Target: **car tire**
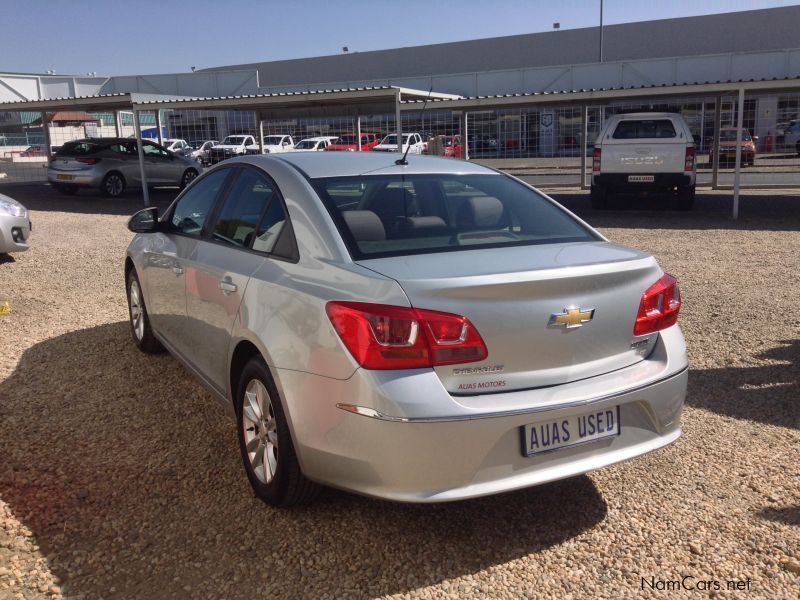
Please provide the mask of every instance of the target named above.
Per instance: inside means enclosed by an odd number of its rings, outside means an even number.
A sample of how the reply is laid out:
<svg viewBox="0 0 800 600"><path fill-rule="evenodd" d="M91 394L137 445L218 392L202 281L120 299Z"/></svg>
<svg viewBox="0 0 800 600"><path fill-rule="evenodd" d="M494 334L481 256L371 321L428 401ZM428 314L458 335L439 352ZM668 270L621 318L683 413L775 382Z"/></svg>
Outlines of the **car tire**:
<svg viewBox="0 0 800 600"><path fill-rule="evenodd" d="M138 349L146 354L156 354L164 351L164 347L153 334L146 308L143 292L135 269L131 269L127 276L126 287L129 309L129 321L132 338Z"/></svg>
<svg viewBox="0 0 800 600"><path fill-rule="evenodd" d="M604 210L608 208L608 191L606 187L592 184L590 193L591 207L596 210Z"/></svg>
<svg viewBox="0 0 800 600"><path fill-rule="evenodd" d="M120 172L112 171L105 176L101 184L101 191L107 196L114 198L120 197L124 193L126 186L126 182L124 177Z"/></svg>
<svg viewBox="0 0 800 600"><path fill-rule="evenodd" d="M184 172L181 179L180 185L180 189L186 188L199 174L197 170L192 168L187 168Z"/></svg>
<svg viewBox="0 0 800 600"><path fill-rule="evenodd" d="M680 187L678 188L674 206L676 210L685 211L689 211L693 208L695 200L695 186L690 186L686 187Z"/></svg>
<svg viewBox="0 0 800 600"><path fill-rule="evenodd" d="M70 185L56 184L52 186L61 194L71 196L76 194L79 190L78 186Z"/></svg>
<svg viewBox="0 0 800 600"><path fill-rule="evenodd" d="M271 506L284 507L307 503L314 499L321 489L320 485L310 481L303 475L295 452L283 405L268 368L260 356L256 356L246 364L239 378L235 399L236 403L237 427L243 465L249 481L257 497Z"/></svg>

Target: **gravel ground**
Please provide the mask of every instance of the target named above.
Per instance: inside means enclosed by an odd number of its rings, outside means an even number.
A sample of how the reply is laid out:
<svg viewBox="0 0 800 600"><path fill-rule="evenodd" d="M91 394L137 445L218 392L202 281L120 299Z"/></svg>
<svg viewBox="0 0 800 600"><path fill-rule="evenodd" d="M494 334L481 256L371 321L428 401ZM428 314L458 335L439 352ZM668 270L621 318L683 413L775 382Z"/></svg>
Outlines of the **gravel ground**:
<svg viewBox="0 0 800 600"><path fill-rule="evenodd" d="M729 196L703 193L693 214L653 211L591 212L585 194L561 194L557 197L615 241L649 250L681 281L685 304L682 319L692 362L683 438L670 448L597 473L510 494L454 504L426 506L398 505L327 490L314 505L291 511L272 510L253 497L241 467L234 427L220 408L170 356L146 356L136 351L128 336L122 273L123 250L131 237L123 225L136 200L113 202L96 197L53 198L47 188L27 187L11 192L33 209L34 232L31 251L0 261L0 293L14 309L0 321L0 598L68 597L75 598L327 598L360 597L436 598L634 596L650 597L697 596L697 591L660 591L672 580L721 582L720 596L797 597L800 581L800 314L797 310L800 240L800 198L749 195L743 199L741 222L728 220ZM750 591L725 592L728 580L740 580ZM162 192L155 199L166 204L170 195Z"/></svg>

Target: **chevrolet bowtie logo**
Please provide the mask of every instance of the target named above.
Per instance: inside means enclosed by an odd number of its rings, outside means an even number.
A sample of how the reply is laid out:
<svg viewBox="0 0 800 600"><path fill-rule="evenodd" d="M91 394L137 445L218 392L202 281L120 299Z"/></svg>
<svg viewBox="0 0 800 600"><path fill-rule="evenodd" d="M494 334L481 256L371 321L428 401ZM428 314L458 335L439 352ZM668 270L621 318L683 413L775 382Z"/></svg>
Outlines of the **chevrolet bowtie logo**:
<svg viewBox="0 0 800 600"><path fill-rule="evenodd" d="M549 327L564 327L568 329L581 327L583 324L592 320L594 315L595 309L582 309L574 307L568 307L561 313L555 313L551 315L548 324Z"/></svg>

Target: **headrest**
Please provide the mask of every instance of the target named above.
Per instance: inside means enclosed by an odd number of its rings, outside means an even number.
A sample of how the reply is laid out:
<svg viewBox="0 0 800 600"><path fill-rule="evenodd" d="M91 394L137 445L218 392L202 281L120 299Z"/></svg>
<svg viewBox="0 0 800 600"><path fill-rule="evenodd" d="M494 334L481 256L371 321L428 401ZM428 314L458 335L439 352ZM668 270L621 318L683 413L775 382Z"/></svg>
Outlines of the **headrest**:
<svg viewBox="0 0 800 600"><path fill-rule="evenodd" d="M504 210L502 202L498 198L487 196L474 196L465 200L458 212L457 219L459 225L470 227L489 228L497 226L502 219Z"/></svg>
<svg viewBox="0 0 800 600"><path fill-rule="evenodd" d="M367 241L382 241L386 239L386 235L384 227L380 219L374 212L367 210L350 210L341 213L356 242Z"/></svg>
<svg viewBox="0 0 800 600"><path fill-rule="evenodd" d="M448 230L447 225L441 217L435 216L420 216L416 217L406 217L398 221L396 231L401 235L414 237L415 236L422 236L440 234L445 234Z"/></svg>

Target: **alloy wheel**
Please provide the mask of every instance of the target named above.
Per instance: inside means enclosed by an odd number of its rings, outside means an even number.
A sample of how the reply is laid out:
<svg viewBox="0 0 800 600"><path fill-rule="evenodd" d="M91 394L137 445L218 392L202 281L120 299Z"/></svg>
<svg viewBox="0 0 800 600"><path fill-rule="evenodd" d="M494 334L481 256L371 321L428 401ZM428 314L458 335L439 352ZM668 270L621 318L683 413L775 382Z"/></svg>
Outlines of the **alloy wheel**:
<svg viewBox="0 0 800 600"><path fill-rule="evenodd" d="M129 295L130 305L130 316L135 336L140 342L143 338L144 334L144 319L143 308L141 300L141 294L138 282L134 277L130 285Z"/></svg>
<svg viewBox="0 0 800 600"><path fill-rule="evenodd" d="M121 178L118 175L112 174L107 176L105 185L107 193L111 196L115 197L120 195L124 188L124 184Z"/></svg>
<svg viewBox="0 0 800 600"><path fill-rule="evenodd" d="M274 408L269 394L263 383L258 379L252 379L246 387L243 402L242 426L247 453L252 471L261 483L268 484L273 480L277 472L278 460L278 439L277 424Z"/></svg>

